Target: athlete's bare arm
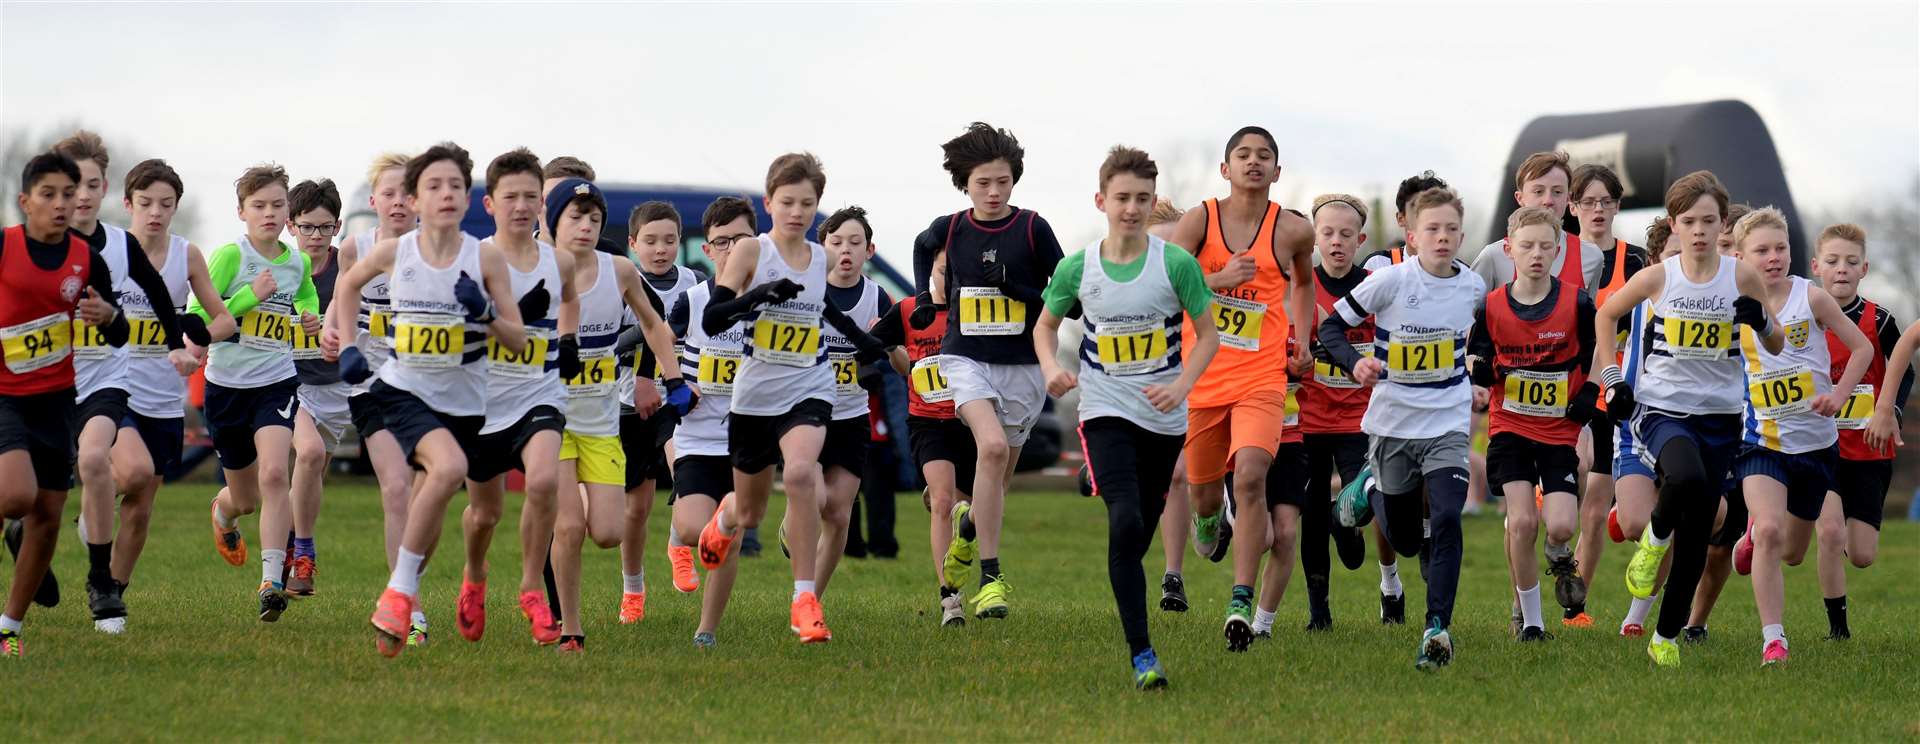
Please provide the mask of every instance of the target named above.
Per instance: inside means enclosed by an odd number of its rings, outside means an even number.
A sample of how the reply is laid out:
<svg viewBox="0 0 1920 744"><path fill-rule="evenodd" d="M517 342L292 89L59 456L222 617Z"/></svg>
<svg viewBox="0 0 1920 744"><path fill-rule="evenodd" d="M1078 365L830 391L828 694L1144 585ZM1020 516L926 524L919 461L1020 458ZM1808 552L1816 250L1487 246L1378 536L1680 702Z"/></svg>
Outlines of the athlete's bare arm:
<svg viewBox="0 0 1920 744"><path fill-rule="evenodd" d="M554 254L557 268L561 280L560 303L557 320L557 330L559 335L575 335L578 331L580 309L576 287L575 268L575 260L571 254L563 250L555 250Z"/></svg>
<svg viewBox="0 0 1920 744"><path fill-rule="evenodd" d="M1843 407L1871 364L1873 352L1870 341L1854 322L1846 316L1838 304L1827 291L1810 285L1807 290L1810 308L1820 326L1835 333L1850 352L1849 360L1842 374L1832 381L1832 386L1826 395L1816 398L1813 410L1823 416L1833 416Z"/></svg>
<svg viewBox="0 0 1920 744"><path fill-rule="evenodd" d="M489 323L489 331L500 345L515 353L524 351L527 339L525 327L519 313L517 299L512 290L508 264L505 258L493 244L487 243L479 246L482 277L482 282L494 306L494 316Z"/></svg>
<svg viewBox="0 0 1920 744"><path fill-rule="evenodd" d="M1295 348L1289 360L1289 375L1306 375L1311 368L1312 360L1309 343L1304 341L1314 338L1317 308L1314 288L1311 258L1314 248L1313 228L1310 222L1282 209L1275 228L1273 251L1277 265L1289 267L1290 281L1286 307L1293 326Z"/></svg>
<svg viewBox="0 0 1920 744"><path fill-rule="evenodd" d="M1596 328L1617 328L1619 319L1630 315L1633 309L1646 300L1653 299L1654 295L1665 282L1665 265L1656 264L1645 268L1633 276L1600 307L1596 309L1594 324ZM1596 333L1591 369L1602 370L1617 365L1617 347L1615 333Z"/></svg>

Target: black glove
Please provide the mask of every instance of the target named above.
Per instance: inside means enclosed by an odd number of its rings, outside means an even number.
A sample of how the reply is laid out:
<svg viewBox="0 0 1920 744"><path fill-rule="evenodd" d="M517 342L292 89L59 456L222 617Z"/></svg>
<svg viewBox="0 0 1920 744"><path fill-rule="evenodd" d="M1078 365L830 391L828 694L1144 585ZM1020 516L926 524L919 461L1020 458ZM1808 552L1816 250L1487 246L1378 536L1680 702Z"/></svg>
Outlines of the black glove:
<svg viewBox="0 0 1920 744"><path fill-rule="evenodd" d="M857 371L857 381L861 388L871 393L878 394L884 394L884 379L882 371L877 363L861 363Z"/></svg>
<svg viewBox="0 0 1920 744"><path fill-rule="evenodd" d="M1006 263L996 261L988 262L983 260L982 273L983 281L990 287L1004 288L1009 285L1009 269Z"/></svg>
<svg viewBox="0 0 1920 744"><path fill-rule="evenodd" d="M796 297L805 289L802 285L789 279L783 278L768 285L768 304L781 304Z"/></svg>
<svg viewBox="0 0 1920 744"><path fill-rule="evenodd" d="M1469 369L1471 382L1475 386L1485 388L1492 388L1499 382L1494 370L1494 366L1489 361L1475 358Z"/></svg>
<svg viewBox="0 0 1920 744"><path fill-rule="evenodd" d="M550 306L551 299L550 294L544 287L544 279L540 279L518 302L518 307L523 323L529 323L538 319L544 319Z"/></svg>
<svg viewBox="0 0 1920 744"><path fill-rule="evenodd" d="M194 313L183 313L179 316L179 326L184 337L195 344L204 347L211 343L210 335L204 319Z"/></svg>
<svg viewBox="0 0 1920 744"><path fill-rule="evenodd" d="M457 301L463 308L467 322L484 324L491 322L494 316L494 310L490 299L481 286L470 277L466 272L462 270L454 285L454 294Z"/></svg>
<svg viewBox="0 0 1920 744"><path fill-rule="evenodd" d="M909 324L915 330L924 330L932 324L941 308L935 306L931 292L921 292L914 297L914 308L909 317Z"/></svg>
<svg viewBox="0 0 1920 744"><path fill-rule="evenodd" d="M666 394L664 398L663 409L673 409L678 416L685 416L697 406L700 395L681 378L673 378L665 381Z"/></svg>
<svg viewBox="0 0 1920 744"><path fill-rule="evenodd" d="M576 335L570 334L561 337L558 343L558 356L557 361L559 374L563 380L578 376L582 369L582 365L579 354L579 345Z"/></svg>
<svg viewBox="0 0 1920 744"><path fill-rule="evenodd" d="M1600 391L1598 384L1588 379L1570 399L1565 417L1582 425L1587 424L1600 413L1597 402ZM1627 396L1631 397L1630 390Z"/></svg>
<svg viewBox="0 0 1920 744"><path fill-rule="evenodd" d="M354 346L349 345L341 350L338 359L338 369L341 379L348 384L357 385L363 382L371 376L371 370L361 350Z"/></svg>
<svg viewBox="0 0 1920 744"><path fill-rule="evenodd" d="M1760 302L1756 299L1745 296L1740 296L1733 302L1735 323L1748 325L1763 335L1767 333L1769 325L1769 320Z"/></svg>

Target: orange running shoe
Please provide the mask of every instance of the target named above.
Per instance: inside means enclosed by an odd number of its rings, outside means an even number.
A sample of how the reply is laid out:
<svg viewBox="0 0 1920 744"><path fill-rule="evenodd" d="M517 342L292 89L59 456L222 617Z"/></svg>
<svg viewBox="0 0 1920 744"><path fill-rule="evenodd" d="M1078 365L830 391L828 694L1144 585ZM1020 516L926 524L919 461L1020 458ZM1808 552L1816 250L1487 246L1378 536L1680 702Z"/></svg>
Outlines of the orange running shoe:
<svg viewBox="0 0 1920 744"><path fill-rule="evenodd" d="M1622 626L1619 633L1621 637L1636 638L1644 636L1644 628L1641 624L1633 623L1629 623Z"/></svg>
<svg viewBox="0 0 1920 744"><path fill-rule="evenodd" d="M802 592L792 603L790 619L790 629L799 636L801 642L807 644L831 641L831 633L824 621L822 605L813 592Z"/></svg>
<svg viewBox="0 0 1920 744"><path fill-rule="evenodd" d="M1570 618L1563 618L1563 627L1581 629L1591 628L1594 623L1594 619L1587 613L1583 611Z"/></svg>
<svg viewBox="0 0 1920 744"><path fill-rule="evenodd" d="M223 527L216 516L217 508L217 495L210 503L210 522L212 527L216 550L229 565L237 567L244 565L247 561L248 553L247 546L237 524L231 528Z"/></svg>
<svg viewBox="0 0 1920 744"><path fill-rule="evenodd" d="M404 648L411 626L410 618L414 603L414 598L389 587L382 592L370 621L377 633L376 641L381 654L389 658L397 656Z"/></svg>
<svg viewBox="0 0 1920 744"><path fill-rule="evenodd" d="M313 581L317 568L315 559L310 556L296 556L290 560L289 576L285 583L286 593L292 596L304 598L314 596L315 590Z"/></svg>
<svg viewBox="0 0 1920 744"><path fill-rule="evenodd" d="M722 532L718 525L719 516L728 509L734 498L731 494L722 499L713 516L702 530L698 540L699 557L703 567L710 571L720 567L731 549L735 537Z"/></svg>
<svg viewBox="0 0 1920 744"><path fill-rule="evenodd" d="M523 615L530 623L533 640L537 645L546 646L555 644L561 639L560 625L553 620L552 613L541 593L532 591L520 593L519 602Z"/></svg>
<svg viewBox="0 0 1920 744"><path fill-rule="evenodd" d="M645 611L646 596L644 592L638 593L623 593L618 619L621 624L634 624L644 619Z"/></svg>
<svg viewBox="0 0 1920 744"><path fill-rule="evenodd" d="M564 655L573 655L583 653L585 638L582 636L570 636L561 641L557 648L557 653Z"/></svg>
<svg viewBox="0 0 1920 744"><path fill-rule="evenodd" d="M1609 509L1607 520L1607 529L1610 540L1615 543L1622 543L1626 541L1626 537L1618 519L1617 507Z"/></svg>
<svg viewBox="0 0 1920 744"><path fill-rule="evenodd" d="M1542 488L1536 485L1535 494L1536 513L1540 513L1544 512L1544 497Z"/></svg>
<svg viewBox="0 0 1920 744"><path fill-rule="evenodd" d="M485 605L485 583L476 584L463 579L457 601L456 625L461 636L471 642L479 642L483 636L486 622Z"/></svg>
<svg viewBox="0 0 1920 744"><path fill-rule="evenodd" d="M699 577L694 568L694 549L690 546L682 546L668 545L668 554L672 571L673 586L681 593L691 593L698 590L700 582Z"/></svg>

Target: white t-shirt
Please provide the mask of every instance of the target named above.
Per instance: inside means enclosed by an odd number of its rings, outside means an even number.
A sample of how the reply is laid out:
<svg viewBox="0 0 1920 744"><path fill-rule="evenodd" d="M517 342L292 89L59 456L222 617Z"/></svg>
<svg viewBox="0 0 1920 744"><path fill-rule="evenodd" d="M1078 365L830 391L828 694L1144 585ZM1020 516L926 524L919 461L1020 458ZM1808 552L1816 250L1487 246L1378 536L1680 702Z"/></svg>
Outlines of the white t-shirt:
<svg viewBox="0 0 1920 744"><path fill-rule="evenodd" d="M1350 325L1358 326L1371 314L1376 324L1373 355L1388 363L1371 396L1361 429L1370 435L1412 439L1434 438L1450 432L1472 432L1472 389L1465 370L1466 343L1477 311L1488 294L1482 279L1462 262L1454 261L1455 274L1444 278L1427 272L1417 260L1409 260L1371 273L1333 308Z"/></svg>
<svg viewBox="0 0 1920 744"><path fill-rule="evenodd" d="M1504 251L1503 240L1491 243L1484 247L1474 260L1472 270L1481 277L1487 286L1496 287L1503 286L1515 278L1516 268ZM1590 290L1603 284L1606 278L1602 274L1605 267L1606 253L1614 249L1616 245L1596 246L1582 242L1580 261L1585 287ZM1557 277L1563 269L1568 238L1578 238L1562 231L1559 242L1561 252L1549 266L1549 274Z"/></svg>

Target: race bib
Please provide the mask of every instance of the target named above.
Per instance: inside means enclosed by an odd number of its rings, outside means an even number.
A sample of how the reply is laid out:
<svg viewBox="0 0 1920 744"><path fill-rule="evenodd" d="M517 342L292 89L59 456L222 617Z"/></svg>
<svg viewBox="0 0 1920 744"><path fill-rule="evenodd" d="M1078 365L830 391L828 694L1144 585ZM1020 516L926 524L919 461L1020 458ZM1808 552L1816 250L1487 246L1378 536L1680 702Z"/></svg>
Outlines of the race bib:
<svg viewBox="0 0 1920 744"><path fill-rule="evenodd" d="M587 352L583 350L580 372L564 381L569 398L604 397L613 395L618 375L617 359L613 356L611 346Z"/></svg>
<svg viewBox="0 0 1920 744"><path fill-rule="evenodd" d="M260 351L284 353L290 351L292 343L292 319L284 306L262 304L239 317L239 343L243 347Z"/></svg>
<svg viewBox="0 0 1920 744"><path fill-rule="evenodd" d="M64 313L56 313L28 322L0 329L0 351L3 351L5 365L10 372L22 374L56 364L70 355L72 343L72 326L69 316Z"/></svg>
<svg viewBox="0 0 1920 744"><path fill-rule="evenodd" d="M111 348L107 343L100 328L90 325L75 317L71 322L72 355L77 360L95 360L104 359L109 356Z"/></svg>
<svg viewBox="0 0 1920 744"><path fill-rule="evenodd" d="M431 369L447 369L459 366L462 360L465 341L465 324L463 319L454 316L421 314L401 314L394 319L393 351L396 359L408 367Z"/></svg>
<svg viewBox="0 0 1920 744"><path fill-rule="evenodd" d="M959 306L960 327L962 335L992 336L1020 335L1025 329L1027 311L1025 304L1009 298L999 288L983 287L961 287Z"/></svg>
<svg viewBox="0 0 1920 744"><path fill-rule="evenodd" d="M1105 373L1111 376L1126 376L1150 373L1166 366L1169 349L1164 323L1149 320L1140 322L1101 324L1094 338L1097 358Z"/></svg>
<svg viewBox="0 0 1920 744"><path fill-rule="evenodd" d="M526 344L523 350L517 353L501 345L497 339L489 337L487 343L487 360L489 373L497 377L517 379L539 379L544 376L548 352L556 332L543 328L528 328Z"/></svg>
<svg viewBox="0 0 1920 744"><path fill-rule="evenodd" d="M836 394L841 397L864 396L865 392L858 383L858 364L852 352L830 352L829 357L834 373Z"/></svg>
<svg viewBox="0 0 1920 744"><path fill-rule="evenodd" d="M292 356L295 360L319 360L323 358L320 346L320 334L307 334L304 325L296 318L290 318L290 324Z"/></svg>
<svg viewBox="0 0 1920 744"><path fill-rule="evenodd" d="M699 358L697 380L702 394L709 396L731 396L734 391L734 384L743 355L737 350L715 349L703 349Z"/></svg>
<svg viewBox="0 0 1920 744"><path fill-rule="evenodd" d="M1455 375L1454 358L1456 338L1452 332L1443 330L1423 333L1405 333L1395 334L1388 346L1387 379L1395 383L1416 384L1446 381Z"/></svg>
<svg viewBox="0 0 1920 744"><path fill-rule="evenodd" d="M385 349L391 349L393 344L392 333L392 315L389 310L369 310L367 332L376 348Z"/></svg>
<svg viewBox="0 0 1920 744"><path fill-rule="evenodd" d="M1523 415L1553 418L1564 418L1567 412L1570 386L1568 371L1548 372L1525 370L1512 370L1507 372L1501 405L1504 410Z"/></svg>
<svg viewBox="0 0 1920 744"><path fill-rule="evenodd" d="M1291 428L1299 426L1300 420L1300 405L1296 394L1301 384L1297 383L1290 383L1287 387L1283 405L1283 428Z"/></svg>
<svg viewBox="0 0 1920 744"><path fill-rule="evenodd" d="M927 403L940 403L952 401L954 394L940 368L940 356L934 355L915 362L909 372L914 391Z"/></svg>
<svg viewBox="0 0 1920 744"><path fill-rule="evenodd" d="M806 315L770 309L761 312L753 327L754 357L768 363L794 367L812 367L819 356L821 337L818 320Z"/></svg>
<svg viewBox="0 0 1920 744"><path fill-rule="evenodd" d="M1260 340L1267 309L1266 304L1215 292L1213 300L1213 312L1216 327L1220 335L1220 346L1230 348L1246 351L1259 351Z"/></svg>
<svg viewBox="0 0 1920 744"><path fill-rule="evenodd" d="M135 358L154 358L166 356L169 351L165 343L164 330L154 313L149 309L134 309L130 308L125 311L130 330L127 348L129 356Z"/></svg>
<svg viewBox="0 0 1920 744"><path fill-rule="evenodd" d="M1749 394L1755 417L1764 420L1772 420L1809 411L1815 394L1812 373L1802 366L1756 373L1749 377Z"/></svg>
<svg viewBox="0 0 1920 744"><path fill-rule="evenodd" d="M1862 430L1866 429L1876 403L1875 392L1871 384L1857 384L1851 394L1836 416L1837 428L1847 430Z"/></svg>
<svg viewBox="0 0 1920 744"><path fill-rule="evenodd" d="M1701 361L1725 360L1734 342L1733 323L1728 320L1679 309L1669 309L1668 314L1663 316L1663 331L1671 358Z"/></svg>
<svg viewBox="0 0 1920 744"><path fill-rule="evenodd" d="M1363 387L1351 378L1346 371L1330 362L1316 358L1314 364L1314 379L1324 387L1336 389L1355 389ZM1371 343L1353 345L1361 358L1371 357L1373 347Z"/></svg>

